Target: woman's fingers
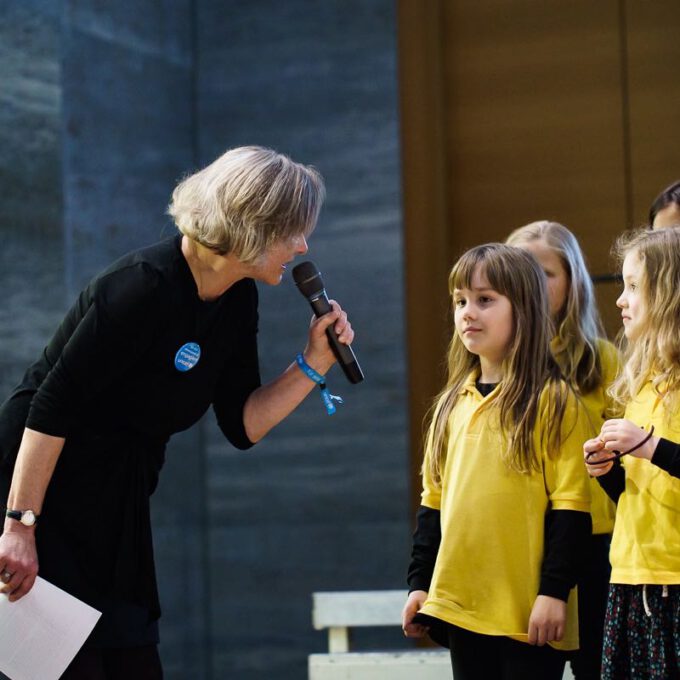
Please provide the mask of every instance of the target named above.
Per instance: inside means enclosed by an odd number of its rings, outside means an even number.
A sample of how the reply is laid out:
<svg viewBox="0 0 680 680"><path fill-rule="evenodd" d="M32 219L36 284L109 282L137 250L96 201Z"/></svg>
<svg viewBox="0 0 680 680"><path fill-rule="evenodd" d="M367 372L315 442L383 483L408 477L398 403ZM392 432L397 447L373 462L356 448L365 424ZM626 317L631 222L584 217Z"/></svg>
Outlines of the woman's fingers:
<svg viewBox="0 0 680 680"><path fill-rule="evenodd" d="M30 591L34 584L37 576L37 574L28 574L23 577L21 581L18 585L11 593L9 597L10 602L13 602L19 599L25 595Z"/></svg>
<svg viewBox="0 0 680 680"><path fill-rule="evenodd" d="M26 576L26 574L19 571L12 573L6 570L1 573L0 579L3 584L0 590L3 594L9 595L15 592L20 587Z"/></svg>
<svg viewBox="0 0 680 680"><path fill-rule="evenodd" d="M333 307L333 311L338 313L337 319L333 328L340 341L344 344L351 344L354 337L354 333L351 324L348 320L347 314L335 300L330 300L331 306Z"/></svg>
<svg viewBox="0 0 680 680"><path fill-rule="evenodd" d="M326 329L332 326L333 330L342 344L351 344L354 338L354 331L346 313L336 301L330 301L334 310L320 317L313 317L311 323L314 333L317 337L321 337L325 333Z"/></svg>
<svg viewBox="0 0 680 680"><path fill-rule="evenodd" d="M9 595L9 600L13 602L29 592L33 585L38 571L38 563L34 535L7 531L0 538L0 588L0 592Z"/></svg>

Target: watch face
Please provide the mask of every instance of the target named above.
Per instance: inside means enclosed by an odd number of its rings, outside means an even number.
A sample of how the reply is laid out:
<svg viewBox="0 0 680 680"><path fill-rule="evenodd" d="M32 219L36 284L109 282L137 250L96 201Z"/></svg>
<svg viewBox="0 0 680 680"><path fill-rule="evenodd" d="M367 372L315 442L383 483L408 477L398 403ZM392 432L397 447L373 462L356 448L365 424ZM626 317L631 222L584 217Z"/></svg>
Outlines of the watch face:
<svg viewBox="0 0 680 680"><path fill-rule="evenodd" d="M27 526L31 526L35 524L36 520L34 512L30 510L22 512L21 523Z"/></svg>

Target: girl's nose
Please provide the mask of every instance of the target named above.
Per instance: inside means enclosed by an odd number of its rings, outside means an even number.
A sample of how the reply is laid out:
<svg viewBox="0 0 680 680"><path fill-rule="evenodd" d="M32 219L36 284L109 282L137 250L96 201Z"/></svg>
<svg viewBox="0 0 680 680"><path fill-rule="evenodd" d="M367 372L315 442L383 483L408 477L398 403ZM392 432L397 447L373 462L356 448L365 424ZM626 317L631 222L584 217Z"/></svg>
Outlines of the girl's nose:
<svg viewBox="0 0 680 680"><path fill-rule="evenodd" d="M624 293L623 293L617 298L616 302L616 306L622 309L627 305Z"/></svg>

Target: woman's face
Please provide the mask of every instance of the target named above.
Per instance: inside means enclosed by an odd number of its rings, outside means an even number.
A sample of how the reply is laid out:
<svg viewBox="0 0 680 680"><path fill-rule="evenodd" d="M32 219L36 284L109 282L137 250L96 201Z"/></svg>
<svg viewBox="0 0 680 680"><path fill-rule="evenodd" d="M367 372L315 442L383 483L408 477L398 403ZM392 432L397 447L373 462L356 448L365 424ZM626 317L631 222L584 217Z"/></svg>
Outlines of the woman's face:
<svg viewBox="0 0 680 680"><path fill-rule="evenodd" d="M652 226L655 229L676 226L680 226L680 205L677 203L671 203L656 214Z"/></svg>
<svg viewBox="0 0 680 680"><path fill-rule="evenodd" d="M251 277L269 285L279 285L289 263L297 256L305 254L308 250L307 240L302 233L288 239L278 241L273 244L252 265Z"/></svg>
<svg viewBox="0 0 680 680"><path fill-rule="evenodd" d="M553 319L557 319L565 304L567 299L570 282L566 268L561 258L554 249L550 248L542 238L523 243L519 246L533 255L543 270L547 278L550 313Z"/></svg>

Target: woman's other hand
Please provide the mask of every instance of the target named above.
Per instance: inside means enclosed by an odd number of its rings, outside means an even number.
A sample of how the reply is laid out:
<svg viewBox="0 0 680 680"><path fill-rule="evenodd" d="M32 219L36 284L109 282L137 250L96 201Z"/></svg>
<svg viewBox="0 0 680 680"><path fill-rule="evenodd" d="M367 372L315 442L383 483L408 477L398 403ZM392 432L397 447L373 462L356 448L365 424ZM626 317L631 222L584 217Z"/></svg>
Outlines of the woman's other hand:
<svg viewBox="0 0 680 680"><path fill-rule="evenodd" d="M20 526L8 528L7 524L16 520L7 520L4 533L0 538L0 592L9 596L10 602L14 602L28 593L32 588L38 573L38 563L34 532L34 528Z"/></svg>

